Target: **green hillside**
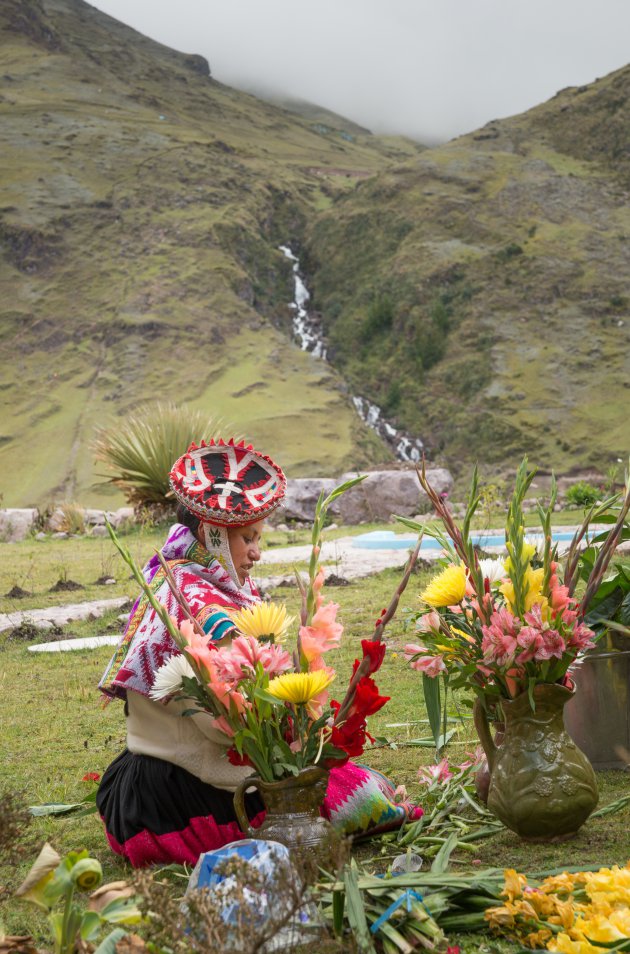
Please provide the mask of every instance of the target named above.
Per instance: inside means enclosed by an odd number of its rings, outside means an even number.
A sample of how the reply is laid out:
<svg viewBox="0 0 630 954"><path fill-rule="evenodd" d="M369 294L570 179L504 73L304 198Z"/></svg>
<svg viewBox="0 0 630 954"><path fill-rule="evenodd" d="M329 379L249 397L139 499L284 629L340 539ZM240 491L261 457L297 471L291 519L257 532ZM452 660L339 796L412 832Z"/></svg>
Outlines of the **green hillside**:
<svg viewBox="0 0 630 954"><path fill-rule="evenodd" d="M91 504L111 500L93 485L96 473L89 447L95 424L112 424L143 402L163 398L216 412L281 460L290 474L333 472L389 454L359 422L339 375L302 351L290 340L291 271L277 244L299 238L308 217L396 158L400 161L417 151L413 143L378 145L368 133L355 135L352 142L313 130L311 122L213 81L203 58L178 53L151 41L78 0L3 0L0 16L3 91L0 100L0 144L3 171L0 192L1 389L0 468L4 507L71 499Z"/></svg>
<svg viewBox="0 0 630 954"><path fill-rule="evenodd" d="M490 467L514 461L526 452L542 465L564 471L593 465L602 467L627 453L630 443L630 210L627 193L630 171L630 67L586 87L564 90L544 105L427 151L364 182L309 225L308 259L315 304L324 317L330 343L329 356L348 379L354 391L372 398L410 429L423 436L434 454L441 454L456 471L477 458Z"/></svg>
<svg viewBox="0 0 630 954"><path fill-rule="evenodd" d="M350 393L376 400L399 425L424 438L433 457L460 471L475 457L496 470L527 450L533 459L562 471L606 464L628 450L630 287L628 68L584 88L567 90L529 112L432 149L395 137L378 137L320 107L288 101L276 106L215 82L203 57L175 52L142 36L79 0L4 0L0 6L0 146L3 172L0 181L0 491L4 507L74 500L90 505L119 502L100 486L90 447L95 425L114 425L142 403L165 399L214 412L279 459L291 476L334 473L391 458L391 453L356 417ZM328 365L299 350L291 335L292 276L279 243L297 248L329 340Z"/></svg>

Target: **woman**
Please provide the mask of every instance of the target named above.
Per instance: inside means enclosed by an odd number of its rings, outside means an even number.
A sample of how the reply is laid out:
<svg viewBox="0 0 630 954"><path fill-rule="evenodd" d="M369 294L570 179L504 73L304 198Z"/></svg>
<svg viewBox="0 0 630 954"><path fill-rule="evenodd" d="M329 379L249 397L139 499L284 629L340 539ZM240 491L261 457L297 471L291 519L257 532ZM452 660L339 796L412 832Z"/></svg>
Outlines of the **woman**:
<svg viewBox="0 0 630 954"><path fill-rule="evenodd" d="M105 771L96 799L111 847L137 867L155 863L195 863L199 855L244 836L237 823L231 796L240 782L252 772L250 767L232 765L226 757L227 739L212 726L213 717L205 713L181 717L188 704L175 698L166 704L149 699L156 670L178 650L144 594L135 602L125 633L99 685L109 697L124 699L127 719L127 748ZM235 628L227 611L250 606L260 598L248 574L259 558L264 519L281 504L287 484L283 472L273 461L243 443L213 442L192 446L174 465L169 478L178 503L178 523L172 527L161 552L209 641L229 639ZM393 802L393 786L379 774L350 763L332 770L323 810L334 825L353 835L397 827L409 816L418 817L422 810ZM157 598L179 624L184 618L156 555L142 571ZM246 809L254 827L262 823L264 816L261 799L257 793L246 796Z"/></svg>

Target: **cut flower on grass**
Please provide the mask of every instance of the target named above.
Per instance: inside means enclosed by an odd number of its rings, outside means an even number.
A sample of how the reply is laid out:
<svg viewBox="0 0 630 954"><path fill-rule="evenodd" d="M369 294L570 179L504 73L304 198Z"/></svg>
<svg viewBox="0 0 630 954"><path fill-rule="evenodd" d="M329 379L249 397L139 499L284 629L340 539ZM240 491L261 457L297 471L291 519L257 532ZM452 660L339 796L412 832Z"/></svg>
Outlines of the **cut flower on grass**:
<svg viewBox="0 0 630 954"><path fill-rule="evenodd" d="M178 650L158 669L150 695L154 701L182 698L189 703L183 714L190 717L203 710L213 716L213 726L225 736L227 758L234 764L251 766L263 781L272 782L292 776L315 764L327 768L343 764L352 756L361 754L369 738L367 719L389 700L380 693L373 677L382 665L386 648L382 640L384 627L394 614L417 557L417 547L389 607L380 614L371 638L361 641L362 656L355 661L348 688L341 700L329 699L328 689L335 677L335 670L325 664L325 653L339 646L344 626L337 620L338 604L324 601L325 574L319 562L322 532L327 508L336 498L363 478L346 482L318 501L312 533L312 548L307 584L298 575L302 604L293 652L287 650L288 634L295 621L281 604L261 603L249 609L229 614L239 631L232 639L212 641L199 625L161 554L157 553L167 580L187 618L177 626L157 600L130 556L110 528L111 536L152 606L168 630Z"/></svg>
<svg viewBox="0 0 630 954"><path fill-rule="evenodd" d="M502 894L507 900L501 905L487 908L484 918L494 932L520 942L528 947L566 954L595 954L605 948L621 951L630 950L630 863L624 867L602 868L596 872L563 873L546 878L540 882L530 885L526 876L511 869L505 870L505 882Z"/></svg>

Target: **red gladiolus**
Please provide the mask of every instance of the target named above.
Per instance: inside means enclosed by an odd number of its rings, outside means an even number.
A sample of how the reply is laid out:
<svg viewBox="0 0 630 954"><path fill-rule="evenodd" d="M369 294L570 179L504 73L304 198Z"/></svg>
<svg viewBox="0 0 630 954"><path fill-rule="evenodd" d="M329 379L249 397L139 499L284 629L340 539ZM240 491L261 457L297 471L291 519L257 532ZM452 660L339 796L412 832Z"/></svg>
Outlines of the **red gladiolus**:
<svg viewBox="0 0 630 954"><path fill-rule="evenodd" d="M253 766L253 764L246 754L240 755L234 747L230 747L227 752L228 761L233 765L238 766Z"/></svg>
<svg viewBox="0 0 630 954"><path fill-rule="evenodd" d="M94 772L90 772L85 774L82 778L82 782L98 782L102 776L98 773Z"/></svg>
<svg viewBox="0 0 630 954"><path fill-rule="evenodd" d="M356 694L350 710L350 714L356 713L361 715L365 718L377 712L392 697L384 697L379 695L378 689L374 681L368 676L364 676L359 681L356 688Z"/></svg>
<svg viewBox="0 0 630 954"><path fill-rule="evenodd" d="M386 651L386 644L381 641L362 640L361 643L364 658L369 658L370 664L369 674L371 675L379 669L383 661Z"/></svg>

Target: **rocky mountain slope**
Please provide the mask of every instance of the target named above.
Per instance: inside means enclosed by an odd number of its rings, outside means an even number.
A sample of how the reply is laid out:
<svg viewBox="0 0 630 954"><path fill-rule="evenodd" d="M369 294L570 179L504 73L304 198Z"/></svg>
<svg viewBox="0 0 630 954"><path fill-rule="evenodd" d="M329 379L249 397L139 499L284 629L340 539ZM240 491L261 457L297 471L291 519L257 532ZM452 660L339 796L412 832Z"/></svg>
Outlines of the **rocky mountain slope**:
<svg viewBox="0 0 630 954"><path fill-rule="evenodd" d="M414 143L377 141L366 132L342 138L337 130L318 132L312 122L215 82L203 57L178 53L151 41L79 0L4 0L0 8L1 95L0 100L0 291L2 295L0 469L4 505L42 504L50 500L77 499L84 503L106 502L102 489L93 488L96 472L89 446L96 425L110 425L143 402L164 398L217 413L281 460L290 474L341 471L348 464L386 457L388 452L358 420L340 375L297 348L290 335L291 268L277 247L302 233L306 219L364 177L417 152Z"/></svg>
<svg viewBox="0 0 630 954"><path fill-rule="evenodd" d="M368 180L309 225L309 263L316 304L322 314L329 341L329 355L357 392L369 395L457 468L476 458L493 468L527 453L544 467L569 470L591 465L602 467L627 454L630 444L630 209L630 66L588 86L563 90L547 103L427 151Z"/></svg>

